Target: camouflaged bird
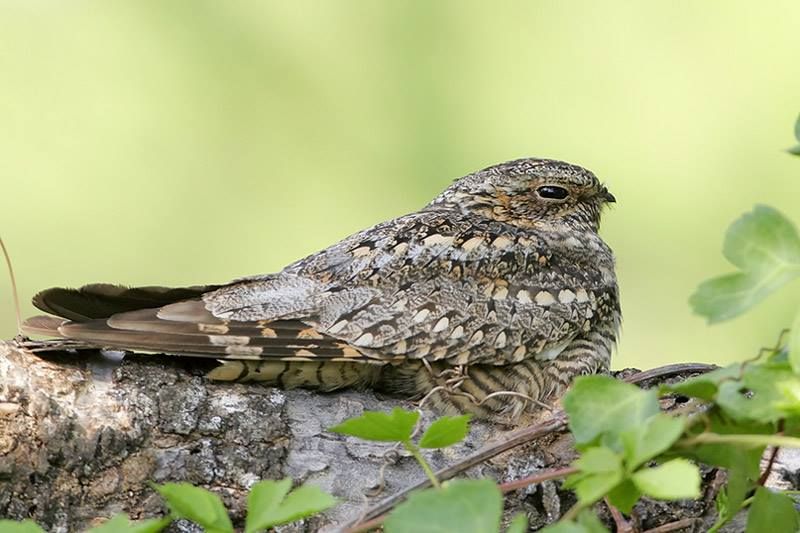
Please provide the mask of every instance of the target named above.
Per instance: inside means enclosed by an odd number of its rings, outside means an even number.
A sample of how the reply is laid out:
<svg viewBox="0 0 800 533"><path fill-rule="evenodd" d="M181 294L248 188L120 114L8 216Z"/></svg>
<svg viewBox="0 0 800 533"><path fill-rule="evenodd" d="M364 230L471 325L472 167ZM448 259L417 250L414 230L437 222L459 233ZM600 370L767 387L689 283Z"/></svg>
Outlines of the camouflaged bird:
<svg viewBox="0 0 800 533"><path fill-rule="evenodd" d="M602 207L616 200L589 170L563 162L543 159L523 159L499 164L459 179L421 210L371 227L292 264L280 272L240 279L225 285L170 289L158 287L128 288L100 283L76 289L51 288L33 298L37 308L67 320L36 316L25 323L25 332L60 336L85 346L213 358L223 363L208 374L213 380L260 381L287 388L302 387L330 391L346 387L372 387L412 397L428 396L443 411L470 411L482 416L516 416L527 406L535 405L563 391L576 375L607 371L621 316L612 252L597 234Z"/></svg>

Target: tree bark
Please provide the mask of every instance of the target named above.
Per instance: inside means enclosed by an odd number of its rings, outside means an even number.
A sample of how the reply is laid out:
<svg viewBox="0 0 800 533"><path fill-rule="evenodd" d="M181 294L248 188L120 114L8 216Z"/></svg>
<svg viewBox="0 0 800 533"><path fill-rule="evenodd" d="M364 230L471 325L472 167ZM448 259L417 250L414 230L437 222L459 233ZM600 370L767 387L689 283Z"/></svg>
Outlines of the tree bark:
<svg viewBox="0 0 800 533"><path fill-rule="evenodd" d="M60 354L41 357L7 343L0 343L0 517L15 519L31 518L49 531L80 531L122 511L136 520L165 514L164 504L147 482L187 481L220 494L236 523L242 524L247 491L257 480L291 477L297 482L312 482L339 498L341 503L325 514L282 529L286 531L336 531L337 526L360 517L371 504L425 478L415 461L403 451L390 452L391 446L328 433L325 429L366 410L388 410L395 406L411 408L411 403L356 390L324 395L302 390L286 391L260 385L213 383L203 378L207 365L195 359L159 356L127 356L120 362L99 354ZM567 432L547 435L468 470L469 476L491 476L503 483L569 464L576 456ZM507 516L525 511L534 529L554 521L574 503L574 497L556 479L507 494ZM643 530L684 519L695 519L686 531L701 531L713 509L713 497L691 502L641 502L635 512ZM502 440L510 429L476 420L467 439L461 445L427 454L434 469L446 467L494 440ZM717 471L706 469L707 492L712 490ZM192 526L178 524L173 528L190 530Z"/></svg>

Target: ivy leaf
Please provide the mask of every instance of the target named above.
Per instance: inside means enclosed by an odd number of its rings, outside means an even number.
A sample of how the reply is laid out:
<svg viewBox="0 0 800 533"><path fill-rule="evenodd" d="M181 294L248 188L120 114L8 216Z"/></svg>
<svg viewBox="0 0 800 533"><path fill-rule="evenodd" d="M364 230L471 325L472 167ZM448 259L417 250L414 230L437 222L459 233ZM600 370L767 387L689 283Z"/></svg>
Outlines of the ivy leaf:
<svg viewBox="0 0 800 533"><path fill-rule="evenodd" d="M622 433L621 437L625 451L626 466L630 472L670 448L671 446L683 433L685 420L660 413L646 421L643 425L636 427Z"/></svg>
<svg viewBox="0 0 800 533"><path fill-rule="evenodd" d="M159 519L152 519L130 523L128 515L122 513L114 516L102 524L87 531L87 533L158 533L168 526L172 521L171 517ZM0 530L5 531L1 527Z"/></svg>
<svg viewBox="0 0 800 533"><path fill-rule="evenodd" d="M794 320L791 330L789 342L789 360L795 374L800 374L800 312L798 312Z"/></svg>
<svg viewBox="0 0 800 533"><path fill-rule="evenodd" d="M289 493L292 482L291 477L280 481L263 480L253 486L248 496L248 512L246 520L245 533L252 533L278 525L285 524L315 514L331 507L336 503L335 498L313 485L303 485Z"/></svg>
<svg viewBox="0 0 800 533"><path fill-rule="evenodd" d="M555 524L548 526L541 530L541 533L608 533L608 531L596 515L588 510L583 510L578 516L577 521L573 522L568 522L560 521Z"/></svg>
<svg viewBox="0 0 800 533"><path fill-rule="evenodd" d="M759 533L767 531L774 533L795 533L800 525L798 521L798 513L791 498L783 494L776 493L764 487L758 487L753 501L749 509L746 529L746 533Z"/></svg>
<svg viewBox="0 0 800 533"><path fill-rule="evenodd" d="M622 458L612 450L606 447L594 447L587 450L574 462L574 466L579 469L578 473L572 475L566 480L565 487L574 488L579 501L584 504L590 504L600 499L621 482L623 478Z"/></svg>
<svg viewBox="0 0 800 533"><path fill-rule="evenodd" d="M757 205L752 212L744 215L730 226L726 234L723 253L731 263L739 268L740 272L713 278L701 284L689 300L695 312L707 318L712 323L730 319L744 312L758 303L775 290L800 275L800 238L795 228L787 218L775 209L762 205Z"/></svg>
<svg viewBox="0 0 800 533"><path fill-rule="evenodd" d="M0 531L7 533L45 533L44 530L33 521L29 519L21 521L15 521L6 519L2 519L0 522Z"/></svg>
<svg viewBox="0 0 800 533"><path fill-rule="evenodd" d="M448 416L442 417L433 422L427 429L422 436L419 442L419 448L443 448L459 442L465 438L469 430L469 421L472 415L464 415L460 416Z"/></svg>
<svg viewBox="0 0 800 533"><path fill-rule="evenodd" d="M677 458L653 468L648 468L635 472L631 478L633 482L643 493L658 499L667 500L696 498L700 496L700 475L698 467L685 459Z"/></svg>
<svg viewBox="0 0 800 533"><path fill-rule="evenodd" d="M522 513L517 513L512 520L506 530L506 533L527 533L528 529L528 520L526 515Z"/></svg>
<svg viewBox="0 0 800 533"><path fill-rule="evenodd" d="M645 391L633 385L622 382L607 376L595 375L577 378L572 388L563 399L564 408L569 417L569 425L577 444L588 444L601 435L607 435L609 443L614 444L619 438L619 434L633 427L643 424L645 420L655 415L660 411L655 390Z"/></svg>
<svg viewBox="0 0 800 533"><path fill-rule="evenodd" d="M502 496L500 490L492 480L486 479L473 480L461 479L446 483L439 489L429 489L412 493L406 502L400 505L389 515L384 524L386 533L440 533L444 531L457 531L461 533L478 533L495 532L499 530L502 507Z"/></svg>
<svg viewBox="0 0 800 533"><path fill-rule="evenodd" d="M393 442L406 442L410 440L412 433L420 415L415 411L408 411L396 407L390 413L367 411L362 416L346 420L336 426L329 428L329 431L361 438L367 440Z"/></svg>
<svg viewBox="0 0 800 533"><path fill-rule="evenodd" d="M215 494L207 490L192 485L188 483L169 483L162 485L155 485L156 489L166 501L174 517L187 519L203 527L210 533L224 533L233 532L233 527L221 499Z"/></svg>

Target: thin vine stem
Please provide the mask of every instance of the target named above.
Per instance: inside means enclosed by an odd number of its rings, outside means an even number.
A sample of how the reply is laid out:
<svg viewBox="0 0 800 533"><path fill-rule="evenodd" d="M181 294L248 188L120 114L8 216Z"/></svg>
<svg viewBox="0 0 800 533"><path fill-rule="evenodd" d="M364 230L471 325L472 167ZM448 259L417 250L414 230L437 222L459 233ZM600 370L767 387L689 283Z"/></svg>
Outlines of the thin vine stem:
<svg viewBox="0 0 800 533"><path fill-rule="evenodd" d="M438 489L441 488L441 484L430 466L423 456L419 448L410 441L404 441L403 444L406 450L411 453L420 465L433 486Z"/></svg>
<svg viewBox="0 0 800 533"><path fill-rule="evenodd" d="M10 256L1 237L0 239L0 248L5 259L10 279L13 299L15 308L15 313L17 325L17 332L18 336L22 336L22 323L21 310L15 276Z"/></svg>
<svg viewBox="0 0 800 533"><path fill-rule="evenodd" d="M800 448L800 438L777 435L751 434L719 434L707 432L681 440L676 445L682 448L690 448L699 444L736 444L753 447L762 446L775 446L795 448Z"/></svg>

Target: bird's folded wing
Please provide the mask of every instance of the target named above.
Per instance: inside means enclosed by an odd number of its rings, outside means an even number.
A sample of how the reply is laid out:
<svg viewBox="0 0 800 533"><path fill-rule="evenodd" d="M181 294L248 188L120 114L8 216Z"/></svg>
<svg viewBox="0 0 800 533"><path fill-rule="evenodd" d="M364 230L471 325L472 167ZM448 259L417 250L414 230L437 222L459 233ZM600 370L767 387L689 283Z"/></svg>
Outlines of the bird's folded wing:
<svg viewBox="0 0 800 533"><path fill-rule="evenodd" d="M287 361L320 359L355 360L376 358L363 354L346 343L318 332L313 328L297 320L289 320L242 322L221 320L208 313L201 300L192 300L157 308L119 313L105 319L94 319L77 322L42 316L29 319L24 323L24 332L33 334L64 337L98 347L204 357L259 360L268 358Z"/></svg>

